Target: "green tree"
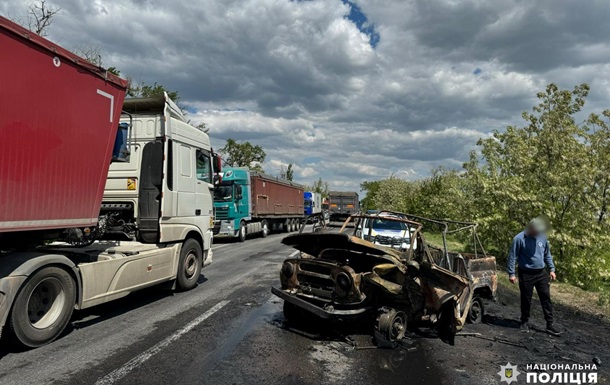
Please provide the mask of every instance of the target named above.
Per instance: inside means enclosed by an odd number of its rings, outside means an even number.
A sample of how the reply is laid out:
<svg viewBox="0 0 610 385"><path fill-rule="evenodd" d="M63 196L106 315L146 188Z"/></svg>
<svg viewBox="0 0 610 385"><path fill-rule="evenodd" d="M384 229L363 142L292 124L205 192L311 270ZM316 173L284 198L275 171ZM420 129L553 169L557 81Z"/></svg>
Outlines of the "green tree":
<svg viewBox="0 0 610 385"><path fill-rule="evenodd" d="M381 182L380 180L376 181L363 181L360 185L361 190L366 192L365 197L361 201L361 210L372 210L377 208L375 204L375 197L379 189Z"/></svg>
<svg viewBox="0 0 610 385"><path fill-rule="evenodd" d="M129 88L127 92L128 96L135 98L144 98L153 97L161 95L166 91L169 97L169 98L177 104L179 103L181 99L177 91L171 91L166 88L162 85L155 82L151 85L143 82L135 83L132 79L128 78L129 82Z"/></svg>
<svg viewBox="0 0 610 385"><path fill-rule="evenodd" d="M478 209L472 216L479 221L486 240L500 252L505 253L514 234L522 229L529 219L542 214L549 218L553 226L550 238L559 274L582 286L599 281L600 275L607 273L608 263L607 252L602 253L598 245L606 243L610 233L605 218L608 194L610 149L607 141L610 137L607 125L598 115L592 115L584 122L577 124L574 116L582 109L589 91L588 85L583 84L570 91L561 89L551 83L544 92L538 93L539 103L531 112L524 112L522 116L527 124L523 127L510 126L503 132L494 132L491 138L479 140L482 163L474 153L465 166L467 177L476 191L470 195Z"/></svg>
<svg viewBox="0 0 610 385"><path fill-rule="evenodd" d="M235 139L228 138L225 145L219 152L224 155L224 159L225 163L232 167L246 167L253 171L264 172L262 165L266 157L266 153L260 145L253 145L249 142L238 143Z"/></svg>
<svg viewBox="0 0 610 385"><path fill-rule="evenodd" d="M320 177L318 180L314 181L312 185L311 186L307 186L307 191L313 192L321 194L322 198L328 198L329 194L329 184Z"/></svg>
<svg viewBox="0 0 610 385"><path fill-rule="evenodd" d="M294 175L293 166L291 162L287 167L285 170L284 166L281 166L280 171L278 177L282 179L287 179L285 180L292 181L293 179L293 173Z"/></svg>
<svg viewBox="0 0 610 385"><path fill-rule="evenodd" d="M289 163L289 164L286 171L286 179L290 181L293 181L294 173L293 167L292 163Z"/></svg>

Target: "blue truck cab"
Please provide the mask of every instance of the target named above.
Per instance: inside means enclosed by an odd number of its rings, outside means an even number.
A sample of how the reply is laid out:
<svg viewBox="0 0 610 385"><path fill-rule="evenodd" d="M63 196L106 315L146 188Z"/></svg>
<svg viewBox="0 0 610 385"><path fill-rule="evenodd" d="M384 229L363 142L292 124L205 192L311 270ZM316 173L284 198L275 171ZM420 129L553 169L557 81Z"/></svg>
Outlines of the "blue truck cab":
<svg viewBox="0 0 610 385"><path fill-rule="evenodd" d="M251 217L251 194L250 173L247 169L241 168L225 168L221 184L215 189L214 200L215 216L214 237L241 237L240 230L245 232L245 228L240 229L240 224L244 221L250 221Z"/></svg>
<svg viewBox="0 0 610 385"><path fill-rule="evenodd" d="M304 194L304 215L309 216L321 213L322 209L321 194L313 192L309 192L305 191Z"/></svg>

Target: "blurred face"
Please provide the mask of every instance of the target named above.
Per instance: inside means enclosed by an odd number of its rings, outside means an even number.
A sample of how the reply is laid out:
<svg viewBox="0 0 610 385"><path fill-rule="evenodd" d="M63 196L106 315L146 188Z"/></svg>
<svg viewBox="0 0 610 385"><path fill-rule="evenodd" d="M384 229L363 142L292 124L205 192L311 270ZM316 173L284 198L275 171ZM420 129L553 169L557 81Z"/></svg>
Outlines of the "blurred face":
<svg viewBox="0 0 610 385"><path fill-rule="evenodd" d="M527 235L535 237L535 236L539 235L539 232L532 226L528 226L527 231Z"/></svg>

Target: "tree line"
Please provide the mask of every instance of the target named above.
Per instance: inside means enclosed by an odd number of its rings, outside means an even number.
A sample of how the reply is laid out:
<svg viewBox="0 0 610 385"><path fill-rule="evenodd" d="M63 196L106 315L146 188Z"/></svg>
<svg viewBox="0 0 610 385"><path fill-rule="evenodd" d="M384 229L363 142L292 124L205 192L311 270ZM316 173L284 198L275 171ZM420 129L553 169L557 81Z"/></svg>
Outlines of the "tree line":
<svg viewBox="0 0 610 385"><path fill-rule="evenodd" d="M572 90L559 89L555 84L549 84L544 91L537 94L538 104L529 112L522 112L523 126L509 126L503 131L494 131L491 136L480 139L461 170L437 168L426 178L410 181L392 177L384 180L364 182L360 187L367 192L362 204L366 209L379 208L401 211L429 217L465 220L479 223L478 231L488 250L503 262L513 236L524 228L528 221L537 216L546 216L552 225L549 237L559 276L565 280L588 289L598 289L602 283L610 277L610 225L608 214L610 199L610 145L609 110L577 120L589 93L589 86L583 83Z"/></svg>

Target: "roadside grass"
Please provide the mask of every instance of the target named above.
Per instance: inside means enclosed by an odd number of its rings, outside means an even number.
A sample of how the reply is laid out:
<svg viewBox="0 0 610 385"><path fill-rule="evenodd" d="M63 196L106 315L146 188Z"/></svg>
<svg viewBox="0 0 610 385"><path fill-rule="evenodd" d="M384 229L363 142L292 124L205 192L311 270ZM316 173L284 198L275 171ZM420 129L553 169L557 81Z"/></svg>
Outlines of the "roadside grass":
<svg viewBox="0 0 610 385"><path fill-rule="evenodd" d="M610 293L605 289L599 292L587 291L573 285L566 283L555 281L551 285L552 290L551 294L553 302L568 308L574 309L574 313L584 313L598 317L610 319L610 304L603 299ZM518 294L519 290L517 284L511 284L503 267L498 269L498 284L499 290L508 291Z"/></svg>
<svg viewBox="0 0 610 385"><path fill-rule="evenodd" d="M607 280L600 291L588 291L567 283L556 281L552 283L552 294L553 302L574 309L574 313L584 313L595 316L610 319L610 280ZM498 280L499 290L511 292L518 294L519 290L517 285L511 284L505 271L505 266L498 265ZM447 246L450 251L461 252L472 252L472 246L464 244L461 240L449 236L447 240ZM441 248L443 247L442 235L439 233L425 232L424 236L426 240L430 245Z"/></svg>
<svg viewBox="0 0 610 385"><path fill-rule="evenodd" d="M449 251L460 252L470 252L469 247L459 240L454 236L449 235L447 238L447 247ZM431 245L443 249L443 243L442 234L439 232L424 232L424 236L427 243Z"/></svg>

